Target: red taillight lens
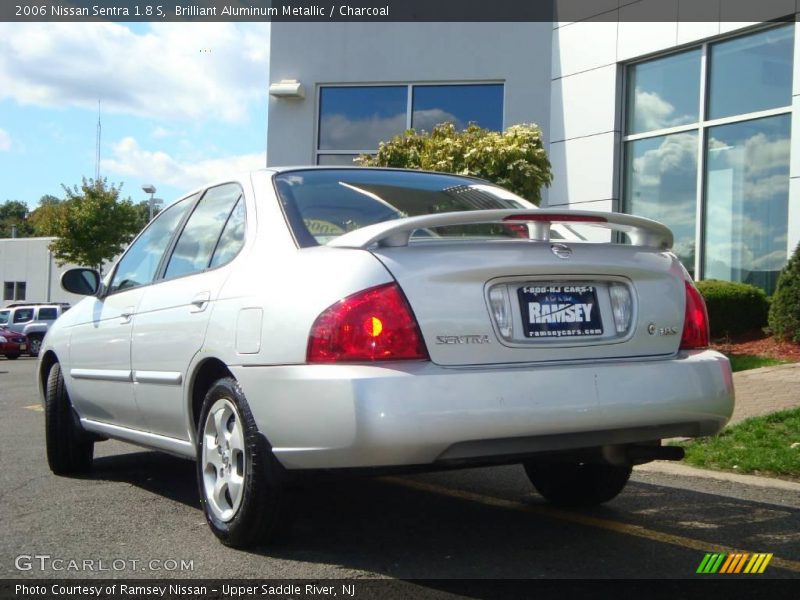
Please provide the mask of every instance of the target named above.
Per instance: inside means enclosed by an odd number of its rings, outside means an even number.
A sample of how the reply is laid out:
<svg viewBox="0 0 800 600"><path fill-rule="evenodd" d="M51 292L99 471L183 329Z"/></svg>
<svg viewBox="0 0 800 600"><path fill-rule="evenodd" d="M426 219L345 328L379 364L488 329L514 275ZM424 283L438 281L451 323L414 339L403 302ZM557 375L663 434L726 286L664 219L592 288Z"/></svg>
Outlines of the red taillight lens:
<svg viewBox="0 0 800 600"><path fill-rule="evenodd" d="M427 359L428 355L417 323L406 300L397 284L390 283L365 290L341 300L324 311L313 324L309 338L307 353L307 362L312 363L393 360Z"/></svg>
<svg viewBox="0 0 800 600"><path fill-rule="evenodd" d="M682 349L688 349L703 348L708 346L710 338L709 327L709 322L706 305L702 296L696 288L690 281L685 282L686 297L685 318L680 347Z"/></svg>

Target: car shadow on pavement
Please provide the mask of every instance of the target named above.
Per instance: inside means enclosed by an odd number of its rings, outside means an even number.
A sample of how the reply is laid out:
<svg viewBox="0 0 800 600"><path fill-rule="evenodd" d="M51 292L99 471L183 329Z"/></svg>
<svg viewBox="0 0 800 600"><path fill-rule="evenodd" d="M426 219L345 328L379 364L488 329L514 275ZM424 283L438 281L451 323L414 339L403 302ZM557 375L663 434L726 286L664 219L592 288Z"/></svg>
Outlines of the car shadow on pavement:
<svg viewBox="0 0 800 600"><path fill-rule="evenodd" d="M624 533L620 528L588 525L577 520L552 515L517 467L507 467L498 474L489 468L451 474L424 475L422 480L443 492L437 493L412 484L418 477L373 478L348 476L301 480L287 490L276 541L245 553L251 557L318 565L326 577L351 577L354 572L405 580L440 591L463 592L463 587L450 589L444 580L482 579L692 577L704 553L697 548ZM607 523L627 523L708 541L709 547L719 544L783 553L790 547L762 537L769 529L778 533L797 526L800 512L633 481L618 499L600 507L562 511ZM91 479L124 482L200 511L193 462L155 452L136 452L96 458ZM209 533L203 544L218 544ZM483 502L480 498L498 498L499 502ZM787 576L775 570L766 576ZM469 489L479 492L471 498ZM419 580L440 580L429 584Z"/></svg>
<svg viewBox="0 0 800 600"><path fill-rule="evenodd" d="M195 465L192 461L153 451L141 451L94 458L92 471L85 476L87 479L124 482L134 485L147 491L198 509L200 505L195 476Z"/></svg>

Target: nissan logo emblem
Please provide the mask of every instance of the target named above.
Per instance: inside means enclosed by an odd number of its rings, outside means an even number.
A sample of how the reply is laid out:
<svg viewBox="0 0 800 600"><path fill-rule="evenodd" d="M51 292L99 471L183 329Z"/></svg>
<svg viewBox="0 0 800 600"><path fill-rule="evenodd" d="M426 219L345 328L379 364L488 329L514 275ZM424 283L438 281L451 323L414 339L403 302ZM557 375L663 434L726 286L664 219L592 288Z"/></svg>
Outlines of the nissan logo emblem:
<svg viewBox="0 0 800 600"><path fill-rule="evenodd" d="M559 258L563 259L567 259L571 257L572 253L571 248L564 244L559 243L551 244L551 251Z"/></svg>

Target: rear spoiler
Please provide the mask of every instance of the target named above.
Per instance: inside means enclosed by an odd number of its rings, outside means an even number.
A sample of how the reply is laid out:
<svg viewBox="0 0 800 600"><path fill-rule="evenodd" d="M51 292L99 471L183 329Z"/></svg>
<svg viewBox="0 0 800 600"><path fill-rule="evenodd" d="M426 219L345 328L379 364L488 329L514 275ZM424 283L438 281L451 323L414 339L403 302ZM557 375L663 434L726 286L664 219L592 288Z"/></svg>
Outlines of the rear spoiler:
<svg viewBox="0 0 800 600"><path fill-rule="evenodd" d="M673 235L669 228L656 221L627 214L572 210L568 211L548 209L504 209L500 210L482 210L442 213L410 217L373 224L347 233L328 242L326 246L350 248L367 248L376 244L383 247L406 247L413 231L426 228L487 223L523 223L532 225L530 239L540 241L549 241L551 225L558 223L589 225L626 233L634 245L652 247L667 251L673 246Z"/></svg>

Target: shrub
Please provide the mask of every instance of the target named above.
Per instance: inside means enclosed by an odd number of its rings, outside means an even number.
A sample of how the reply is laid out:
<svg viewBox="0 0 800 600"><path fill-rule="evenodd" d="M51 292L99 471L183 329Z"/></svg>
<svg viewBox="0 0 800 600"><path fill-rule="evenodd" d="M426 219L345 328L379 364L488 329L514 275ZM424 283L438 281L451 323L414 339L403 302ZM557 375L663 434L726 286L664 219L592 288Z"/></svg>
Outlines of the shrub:
<svg viewBox="0 0 800 600"><path fill-rule="evenodd" d="M800 243L788 263L782 270L778 278L776 290L773 296L769 313L769 325L774 336L780 340L789 340L800 343Z"/></svg>
<svg viewBox="0 0 800 600"><path fill-rule="evenodd" d="M715 280L697 281L697 288L705 299L709 315L711 334L712 338L716 338L743 333L766 326L769 308L769 304L765 293L762 289L748 284Z"/></svg>
<svg viewBox="0 0 800 600"><path fill-rule="evenodd" d="M362 155L355 159L356 163L365 166L408 168L445 172L482 178L506 188L538 205L541 197L540 188L552 182L551 166L543 146L541 131L536 125L526 124L511 126L502 133L481 128L472 123L462 131L457 131L453 123L443 123L435 126L431 132L418 132L412 129L381 144L376 155Z"/></svg>

